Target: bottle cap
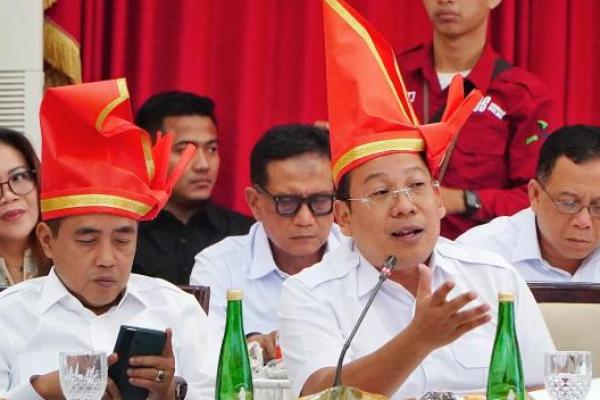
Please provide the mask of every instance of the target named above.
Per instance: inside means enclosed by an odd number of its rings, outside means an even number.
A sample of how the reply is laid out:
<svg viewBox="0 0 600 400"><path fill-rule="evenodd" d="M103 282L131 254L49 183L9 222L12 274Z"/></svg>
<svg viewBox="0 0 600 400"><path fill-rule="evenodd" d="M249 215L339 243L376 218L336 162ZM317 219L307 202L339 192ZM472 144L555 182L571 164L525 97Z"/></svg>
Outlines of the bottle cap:
<svg viewBox="0 0 600 400"><path fill-rule="evenodd" d="M509 301L513 302L515 297L513 292L499 292L498 295L498 300L502 302L502 301L506 302Z"/></svg>
<svg viewBox="0 0 600 400"><path fill-rule="evenodd" d="M226 296L228 301L233 300L235 301L242 300L243 296L243 294L242 290L236 289L228 289L226 293Z"/></svg>

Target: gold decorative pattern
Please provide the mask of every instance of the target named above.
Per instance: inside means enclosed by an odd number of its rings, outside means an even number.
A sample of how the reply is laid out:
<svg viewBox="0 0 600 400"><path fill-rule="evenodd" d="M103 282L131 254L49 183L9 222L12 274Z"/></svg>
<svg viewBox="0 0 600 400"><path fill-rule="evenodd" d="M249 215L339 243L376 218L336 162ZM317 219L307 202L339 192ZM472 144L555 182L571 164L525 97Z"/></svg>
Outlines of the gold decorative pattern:
<svg viewBox="0 0 600 400"><path fill-rule="evenodd" d="M119 96L110 102L99 114L95 124L96 131L100 131L105 120L108 116L117 106L125 101L129 98L129 94L126 83L125 78L117 79L117 85Z"/></svg>
<svg viewBox="0 0 600 400"><path fill-rule="evenodd" d="M402 151L419 152L424 151L425 147L423 139L417 138L400 138L396 139L383 140L364 144L354 147L345 153L337 160L332 169L334 180L338 180L338 175L346 166L355 161L364 157L388 151Z"/></svg>
<svg viewBox="0 0 600 400"><path fill-rule="evenodd" d="M134 200L120 196L104 194L82 194L80 195L70 195L50 198L41 200L41 210L45 213L65 209L83 207L106 207L124 210L142 216L146 215L152 208L150 205Z"/></svg>
<svg viewBox="0 0 600 400"><path fill-rule="evenodd" d="M147 171L149 180L149 183L154 178L155 172L155 166L152 151L152 145L150 140L148 136L145 132L141 132L141 144Z"/></svg>

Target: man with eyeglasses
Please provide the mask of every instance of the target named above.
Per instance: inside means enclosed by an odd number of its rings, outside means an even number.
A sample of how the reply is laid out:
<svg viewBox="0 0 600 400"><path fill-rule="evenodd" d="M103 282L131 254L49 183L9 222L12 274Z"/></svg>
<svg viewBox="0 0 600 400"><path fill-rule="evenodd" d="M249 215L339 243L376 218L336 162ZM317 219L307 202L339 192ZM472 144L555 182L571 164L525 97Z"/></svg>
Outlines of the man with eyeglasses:
<svg viewBox="0 0 600 400"><path fill-rule="evenodd" d="M484 391L495 334L498 292L515 293L515 319L526 384L542 384L544 352L554 348L540 311L524 280L506 261L492 252L468 248L440 236L440 223L445 211L435 179L458 131L470 114L481 95L475 90L463 100L462 77L456 76L450 85L447 106L439 123L420 125L416 118L389 45L362 17L339 0L325 0L324 5L325 37L328 107L331 130L332 172L336 187L335 216L342 232L352 239L350 245L342 245L325 256L321 262L288 279L284 284L279 303L280 339L284 362L295 395L309 395L330 388L341 370L341 383L396 400L419 397L429 391L474 392ZM341 350L371 298L372 304L348 349L342 367L336 368ZM371 297L380 281L389 271L387 260L392 255L397 261L375 298Z"/></svg>
<svg viewBox="0 0 600 400"><path fill-rule="evenodd" d="M209 316L222 329L225 323L226 305L225 291L230 287L244 290L244 326L250 341L258 341L264 349L264 356L266 361L276 356L277 312L279 295L284 280L321 260L324 254L337 246L343 240L338 228L333 223L334 190L330 168L329 141L327 133L320 128L310 125L278 125L268 130L256 144L251 155L251 176L252 186L245 189L246 200L257 222L250 230L248 235L230 237L198 253L189 283L211 286L211 296Z"/></svg>
<svg viewBox="0 0 600 400"><path fill-rule="evenodd" d="M501 255L513 265L527 281L573 281L600 282L600 203L600 129L593 126L575 125L561 128L549 136L541 150L535 178L529 182L528 191L531 207L509 217L499 217L487 224L472 229L459 237L458 241L493 251Z"/></svg>

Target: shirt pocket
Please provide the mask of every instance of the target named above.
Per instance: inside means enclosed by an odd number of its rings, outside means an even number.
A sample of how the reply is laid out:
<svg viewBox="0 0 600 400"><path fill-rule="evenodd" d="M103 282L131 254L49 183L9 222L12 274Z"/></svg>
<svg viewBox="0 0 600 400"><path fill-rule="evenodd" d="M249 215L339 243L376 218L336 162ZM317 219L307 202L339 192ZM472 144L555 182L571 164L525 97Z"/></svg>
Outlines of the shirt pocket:
<svg viewBox="0 0 600 400"><path fill-rule="evenodd" d="M509 128L508 123L501 121L494 121L482 116L475 116L468 121L458 135L455 150L451 157L448 178L452 169L455 174L463 177L467 187L475 189L483 187L503 187L508 175L508 163Z"/></svg>
<svg viewBox="0 0 600 400"><path fill-rule="evenodd" d="M491 353L493 345L493 336L488 336L481 334L468 334L455 341L451 346L453 355L457 363L462 367L461 371L457 371L457 374L462 376L473 385L484 387L486 381L491 357Z"/></svg>

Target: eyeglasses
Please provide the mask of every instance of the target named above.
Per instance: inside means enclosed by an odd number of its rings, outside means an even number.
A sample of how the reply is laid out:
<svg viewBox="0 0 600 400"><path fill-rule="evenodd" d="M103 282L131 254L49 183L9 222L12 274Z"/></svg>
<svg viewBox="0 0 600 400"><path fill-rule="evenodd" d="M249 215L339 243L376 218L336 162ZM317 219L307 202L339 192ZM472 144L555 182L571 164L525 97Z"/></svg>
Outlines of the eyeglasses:
<svg viewBox="0 0 600 400"><path fill-rule="evenodd" d="M20 196L25 195L29 193L34 189L36 185L35 176L35 170L20 170L10 175L6 181L0 183L0 193L4 196L3 188L5 183L13 193Z"/></svg>
<svg viewBox="0 0 600 400"><path fill-rule="evenodd" d="M260 192L272 200L275 204L275 210L280 216L287 217L293 217L298 213L303 204L306 204L313 216L322 216L329 215L332 211L335 198L335 194L312 194L306 197L295 195L273 195L259 185L255 185L255 188Z"/></svg>
<svg viewBox="0 0 600 400"><path fill-rule="evenodd" d="M430 181L420 181L412 183L409 186L398 188L381 187L367 193L361 198L348 198L347 201L359 201L368 206L385 207L393 207L402 193L414 204L418 202L427 200L436 192L439 185L436 181Z"/></svg>
<svg viewBox="0 0 600 400"><path fill-rule="evenodd" d="M581 202L577 200L557 200L552 197L543 184L539 181L537 181L540 186L545 193L552 202L557 209L561 212L568 215L575 215L580 213L582 209L587 208L590 215L595 218L600 218L600 204L591 204L586 206Z"/></svg>

